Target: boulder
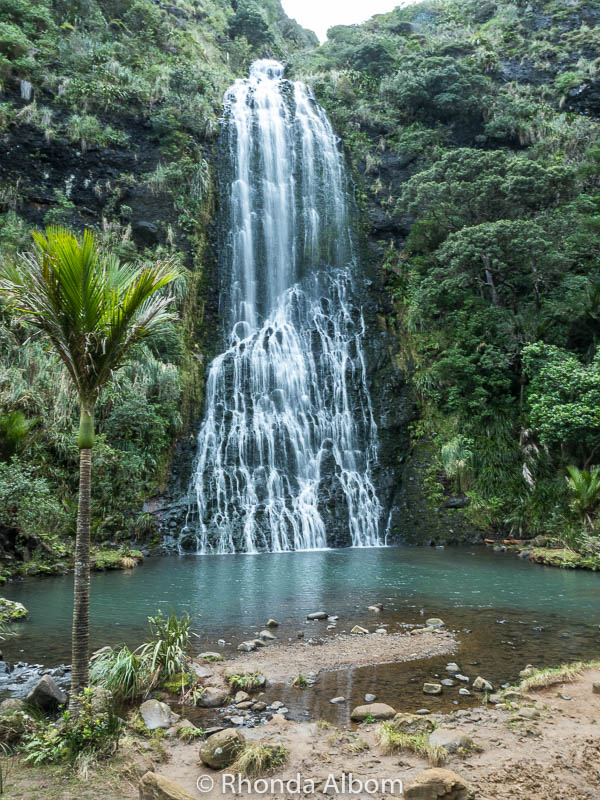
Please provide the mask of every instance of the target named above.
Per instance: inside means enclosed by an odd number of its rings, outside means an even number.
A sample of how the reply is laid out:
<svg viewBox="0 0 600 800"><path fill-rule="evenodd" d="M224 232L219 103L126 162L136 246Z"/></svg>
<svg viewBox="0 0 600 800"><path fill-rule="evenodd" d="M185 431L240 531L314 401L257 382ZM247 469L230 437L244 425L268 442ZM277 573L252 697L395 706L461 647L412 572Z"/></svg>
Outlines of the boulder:
<svg viewBox="0 0 600 800"><path fill-rule="evenodd" d="M26 703L22 699L16 698L6 698L0 704L0 716L7 716L21 711L25 711L26 707Z"/></svg>
<svg viewBox="0 0 600 800"><path fill-rule="evenodd" d="M5 598L0 598L0 622L3 623L18 621L23 620L28 616L28 610L19 602L9 600Z"/></svg>
<svg viewBox="0 0 600 800"><path fill-rule="evenodd" d="M205 708L216 708L222 706L226 703L229 694L228 689L216 687L205 687L201 697L199 697L196 704L200 707Z"/></svg>
<svg viewBox="0 0 600 800"><path fill-rule="evenodd" d="M493 686L491 683L480 676L478 676L473 682L472 687L474 690L481 691L485 691L489 692L493 691Z"/></svg>
<svg viewBox="0 0 600 800"><path fill-rule="evenodd" d="M434 732L435 726L432 720L422 715L406 713L399 713L391 720L390 724L395 731L407 734L422 734Z"/></svg>
<svg viewBox="0 0 600 800"><path fill-rule="evenodd" d="M450 770L438 768L424 770L417 774L413 780L404 786L404 792L403 796L405 800L475 800L475 790L462 778L456 773Z"/></svg>
<svg viewBox="0 0 600 800"><path fill-rule="evenodd" d="M212 735L209 739L201 744L199 754L201 761L208 766L214 769L222 769L233 763L245 743L245 739L239 731L235 729L228 728Z"/></svg>
<svg viewBox="0 0 600 800"><path fill-rule="evenodd" d="M36 685L29 693L26 698L27 704L34 706L44 711L50 711L55 710L58 706L66 704L68 698L64 692L49 675L44 675Z"/></svg>
<svg viewBox="0 0 600 800"><path fill-rule="evenodd" d="M266 622L266 626L269 627L277 627L280 625L279 624L275 619L271 618Z"/></svg>
<svg viewBox="0 0 600 800"><path fill-rule="evenodd" d="M257 701L252 704L251 709L254 711L261 712L267 709L267 704L263 701Z"/></svg>
<svg viewBox="0 0 600 800"><path fill-rule="evenodd" d="M425 683L423 687L423 693L430 695L440 695L442 692L442 688L441 684L433 683Z"/></svg>
<svg viewBox="0 0 600 800"><path fill-rule="evenodd" d="M200 653L197 657L198 659L203 660L214 662L215 661L223 661L223 657L221 653L214 651L208 651Z"/></svg>
<svg viewBox="0 0 600 800"><path fill-rule="evenodd" d="M445 624L442 619L438 618L430 618L426 620L426 625L430 627L443 627Z"/></svg>
<svg viewBox="0 0 600 800"><path fill-rule="evenodd" d="M236 704L250 700L250 696L247 692L239 690L235 695L234 698L234 703L237 703Z"/></svg>
<svg viewBox="0 0 600 800"><path fill-rule="evenodd" d="M259 635L261 639L268 640L276 640L276 638L271 632L267 630L262 630Z"/></svg>
<svg viewBox="0 0 600 800"><path fill-rule="evenodd" d="M314 612L307 615L307 619L310 620L323 620L328 618L328 616L327 612L323 611L318 611L320 612Z"/></svg>
<svg viewBox="0 0 600 800"><path fill-rule="evenodd" d="M144 702L140 707L140 713L148 730L153 730L161 728L169 728L180 718L179 715L175 714L167 704L156 699L151 699Z"/></svg>
<svg viewBox="0 0 600 800"><path fill-rule="evenodd" d="M370 632L368 630L358 625L356 625L350 630L351 634L357 634L362 635L367 634Z"/></svg>
<svg viewBox="0 0 600 800"><path fill-rule="evenodd" d="M246 641L239 644L237 648L238 651L251 652L257 649L256 642L252 641Z"/></svg>
<svg viewBox="0 0 600 800"><path fill-rule="evenodd" d="M473 740L465 732L458 729L454 729L438 728L430 734L429 739L430 746L435 747L442 747L449 753L454 753L460 750L467 750L473 747Z"/></svg>
<svg viewBox="0 0 600 800"><path fill-rule="evenodd" d="M164 777L154 772L146 772L141 779L138 785L139 795L139 800L194 800L193 797L176 784Z"/></svg>
<svg viewBox="0 0 600 800"><path fill-rule="evenodd" d="M359 706L354 708L351 713L351 720L359 722L363 721L368 717L378 720L385 720L390 719L396 715L396 711L389 705L382 703L373 703L371 704Z"/></svg>

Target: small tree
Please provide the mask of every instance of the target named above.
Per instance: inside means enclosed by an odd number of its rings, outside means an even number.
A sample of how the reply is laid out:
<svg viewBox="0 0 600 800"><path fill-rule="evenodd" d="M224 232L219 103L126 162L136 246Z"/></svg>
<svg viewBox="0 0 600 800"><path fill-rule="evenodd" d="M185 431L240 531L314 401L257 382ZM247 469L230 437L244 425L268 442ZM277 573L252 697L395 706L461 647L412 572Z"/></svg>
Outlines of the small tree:
<svg viewBox="0 0 600 800"><path fill-rule="evenodd" d="M571 496L571 507L577 514L582 523L592 528L594 523L594 518L600 506L600 466L592 467L590 471L580 470L575 466L568 466L567 470L569 474L566 479L569 492Z"/></svg>
<svg viewBox="0 0 600 800"><path fill-rule="evenodd" d="M94 407L100 392L138 343L175 317L169 309L174 296L160 291L179 275L171 260L141 266L121 265L116 258L101 256L92 232L86 231L81 239L59 227L49 227L45 234L34 233L34 249L14 262L0 266L0 288L11 305L46 335L67 369L79 398L80 420L78 439L80 459L79 492L75 554L74 599L72 638L72 663L71 704L88 684L89 676L90 521L92 447L94 443Z"/></svg>

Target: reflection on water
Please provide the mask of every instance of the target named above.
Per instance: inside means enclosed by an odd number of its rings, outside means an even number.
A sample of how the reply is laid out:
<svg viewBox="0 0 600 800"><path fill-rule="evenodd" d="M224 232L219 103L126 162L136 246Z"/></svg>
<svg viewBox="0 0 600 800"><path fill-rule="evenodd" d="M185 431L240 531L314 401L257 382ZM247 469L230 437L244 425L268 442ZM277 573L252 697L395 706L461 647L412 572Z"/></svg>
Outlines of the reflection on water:
<svg viewBox="0 0 600 800"><path fill-rule="evenodd" d="M355 623L374 628L374 615L365 608L378 600L386 607L376 620L397 631L403 623L422 623L428 616L441 616L450 628L458 631L459 648L455 658L467 676L480 674L498 684L515 680L525 662L548 665L581 658L599 657L600 645L600 576L592 573L565 571L532 565L507 554L494 554L482 548L449 548L443 551L421 548L366 549L276 554L156 558L133 571L93 574L91 647L123 641L134 646L144 639L147 617L158 609L191 614L199 648L233 651L238 642L257 633L271 615L281 623L276 633L282 640L295 639L300 629L309 635L326 635L326 623L306 623L306 613L322 609L339 616L337 631L349 630ZM381 701L409 710L425 705L433 710L451 708L459 687L446 690L441 699L423 697L420 684L437 673L444 678L445 657L415 664L385 665L323 675L313 690L285 690L284 699L295 716L308 709L312 716L329 716L332 720L345 721L348 708L331 706L323 701L340 694L358 703L366 691L375 691ZM2 644L6 658L53 665L70 659L70 642L72 575L62 577L30 579L3 587L3 596L23 602L30 611L30 620L17 628L21 635ZM310 669L310 647L306 663L298 665L298 671ZM217 640L224 639L231 645L218 647Z"/></svg>

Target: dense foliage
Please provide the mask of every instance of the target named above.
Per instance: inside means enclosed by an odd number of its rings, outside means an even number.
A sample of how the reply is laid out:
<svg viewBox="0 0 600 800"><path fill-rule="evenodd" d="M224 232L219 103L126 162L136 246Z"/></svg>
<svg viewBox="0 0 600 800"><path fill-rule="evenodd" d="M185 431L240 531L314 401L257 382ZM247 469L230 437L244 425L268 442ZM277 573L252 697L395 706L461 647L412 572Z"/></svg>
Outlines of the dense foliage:
<svg viewBox="0 0 600 800"><path fill-rule="evenodd" d="M32 248L31 230L51 224L93 229L105 255L133 263L170 257L186 273L178 289L179 323L171 325L158 342L139 349L99 398L96 408L95 482L93 492L94 541L102 545L152 534L151 519L140 511L147 497L165 484L175 439L190 430L202 402L203 366L213 341L205 343L206 313L212 266L208 232L214 209L213 153L225 87L246 70L250 59L268 54L284 58L288 52L314 45L315 37L287 18L278 0L177 0L165 6L146 0L0 0L0 260ZM69 560L76 513L77 404L64 369L30 326L19 321L0 304L0 553L22 555L26 561L53 559L61 570Z"/></svg>
<svg viewBox="0 0 600 800"><path fill-rule="evenodd" d="M600 500L593 466L600 458L599 323L600 143L598 82L600 4L594 0L578 0L568 4L551 0L431 0L377 16L364 25L331 28L328 41L308 60L296 61L296 70L308 76L342 136L359 183L359 199L370 218L371 257L384 265L393 305L389 318L400 331L400 356L412 377L421 417L416 434L434 444L438 469L447 477L432 488L432 505L445 493L466 493L470 501L466 513L475 525L519 535L554 534L575 542L582 517L594 533Z"/></svg>

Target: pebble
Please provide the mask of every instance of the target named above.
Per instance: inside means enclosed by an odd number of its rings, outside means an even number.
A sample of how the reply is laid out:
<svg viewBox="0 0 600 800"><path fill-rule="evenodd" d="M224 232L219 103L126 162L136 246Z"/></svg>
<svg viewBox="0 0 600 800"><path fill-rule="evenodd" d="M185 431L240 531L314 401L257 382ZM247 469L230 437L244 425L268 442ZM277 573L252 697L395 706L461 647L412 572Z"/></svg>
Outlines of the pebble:
<svg viewBox="0 0 600 800"><path fill-rule="evenodd" d="M364 701L368 703L373 702L377 699L376 695L375 694L367 693L364 697Z"/></svg>
<svg viewBox="0 0 600 800"><path fill-rule="evenodd" d="M448 687L451 687L455 685L455 681L451 679L445 678L440 681L441 685Z"/></svg>
<svg viewBox="0 0 600 800"><path fill-rule="evenodd" d="M466 676L459 673L457 673L456 675L455 673L455 678L460 681L465 683L469 683L470 679Z"/></svg>
<svg viewBox="0 0 600 800"><path fill-rule="evenodd" d="M422 708L415 711L415 714L423 716L428 715L431 713L429 709L423 708Z"/></svg>
<svg viewBox="0 0 600 800"><path fill-rule="evenodd" d="M375 634L386 635L388 634L388 631L384 628L379 628L375 630Z"/></svg>
<svg viewBox="0 0 600 800"><path fill-rule="evenodd" d="M470 696L471 694L471 692L467 689L463 687L462 686L459 690L459 695L464 696Z"/></svg>
<svg viewBox="0 0 600 800"><path fill-rule="evenodd" d="M332 704L340 704L346 702L346 698L342 696L336 696L338 697L331 698L329 702Z"/></svg>
<svg viewBox="0 0 600 800"><path fill-rule="evenodd" d="M368 630L358 625L356 625L351 629L350 634L363 635L367 634L370 632Z"/></svg>
<svg viewBox="0 0 600 800"><path fill-rule="evenodd" d="M431 695L440 695L442 692L442 687L440 684L430 683L425 683L423 687L423 693Z"/></svg>
<svg viewBox="0 0 600 800"><path fill-rule="evenodd" d="M280 625L279 624L275 619L271 618L266 622L266 626L269 627L277 627Z"/></svg>
<svg viewBox="0 0 600 800"><path fill-rule="evenodd" d="M447 664L445 668L447 672L451 673L459 673L460 669L458 665L454 662L451 662Z"/></svg>
<svg viewBox="0 0 600 800"><path fill-rule="evenodd" d="M323 611L318 611L320 612L314 612L307 615L307 620L321 620L329 618L327 612Z"/></svg>

